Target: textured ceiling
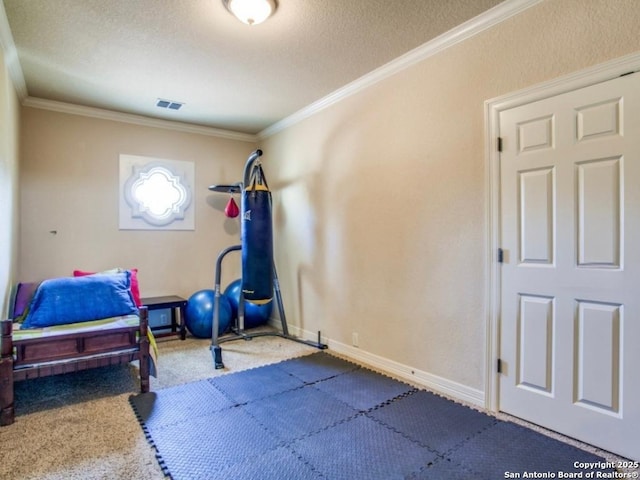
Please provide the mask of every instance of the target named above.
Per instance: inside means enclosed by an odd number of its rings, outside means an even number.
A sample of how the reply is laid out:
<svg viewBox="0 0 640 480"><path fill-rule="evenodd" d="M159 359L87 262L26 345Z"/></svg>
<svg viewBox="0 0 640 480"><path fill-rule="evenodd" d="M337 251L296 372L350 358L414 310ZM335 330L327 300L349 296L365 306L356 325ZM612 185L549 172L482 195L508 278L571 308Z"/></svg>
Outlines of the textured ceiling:
<svg viewBox="0 0 640 480"><path fill-rule="evenodd" d="M2 0L24 78L28 96L253 134L258 132L411 50L495 6L502 0L281 0L274 16L261 25L250 27L233 18L219 0ZM154 105L159 98L185 103L179 111L160 109Z"/></svg>

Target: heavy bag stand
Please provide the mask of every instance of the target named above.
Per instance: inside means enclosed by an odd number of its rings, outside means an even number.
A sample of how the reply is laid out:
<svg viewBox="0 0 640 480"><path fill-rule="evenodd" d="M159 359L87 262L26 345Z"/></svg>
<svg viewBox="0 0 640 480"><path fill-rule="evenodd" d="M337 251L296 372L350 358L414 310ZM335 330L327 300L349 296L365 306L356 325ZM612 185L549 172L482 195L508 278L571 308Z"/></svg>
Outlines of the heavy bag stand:
<svg viewBox="0 0 640 480"><path fill-rule="evenodd" d="M273 261L273 287L276 304L281 324L281 331L267 331L251 333L246 333L244 326L244 295L241 288L238 303L238 311L236 323L233 333L220 337L218 333L220 321L220 307L222 264L224 257L231 252L242 250L242 245L233 245L222 250L217 257L215 275L213 319L212 326L212 340L210 348L214 360L215 370L224 368L220 343L241 339L248 340L263 336L276 336L312 346L321 349L326 349L328 345L321 343L321 334L318 330L317 342L306 340L293 336L289 333L275 263ZM244 169L243 181L232 185L214 185L209 187L210 191L228 193L237 193L242 192L245 186L249 184L252 169L263 152L258 149L249 156Z"/></svg>

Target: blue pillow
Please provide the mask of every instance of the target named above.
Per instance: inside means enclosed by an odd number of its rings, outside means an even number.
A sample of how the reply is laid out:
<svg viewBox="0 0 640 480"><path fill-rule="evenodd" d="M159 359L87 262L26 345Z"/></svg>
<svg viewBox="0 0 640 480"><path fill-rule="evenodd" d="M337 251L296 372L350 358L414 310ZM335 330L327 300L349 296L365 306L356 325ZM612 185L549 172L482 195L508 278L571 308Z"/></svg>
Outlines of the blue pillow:
<svg viewBox="0 0 640 480"><path fill-rule="evenodd" d="M39 285L30 304L28 313L21 328L36 328L95 320L123 315L134 314L138 312L130 291L130 271L120 273L80 277L65 277L46 280Z"/></svg>

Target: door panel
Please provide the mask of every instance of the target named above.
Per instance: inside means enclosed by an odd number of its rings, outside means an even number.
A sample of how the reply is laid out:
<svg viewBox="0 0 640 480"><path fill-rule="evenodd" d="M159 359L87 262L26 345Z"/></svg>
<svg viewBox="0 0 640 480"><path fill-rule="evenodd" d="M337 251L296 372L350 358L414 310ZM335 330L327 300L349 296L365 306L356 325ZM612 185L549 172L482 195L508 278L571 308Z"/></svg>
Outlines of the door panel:
<svg viewBox="0 0 640 480"><path fill-rule="evenodd" d="M519 172L519 184L520 228L520 241L521 263L553 264L553 257L554 221L553 216L554 210L554 171L551 167L529 171Z"/></svg>
<svg viewBox="0 0 640 480"><path fill-rule="evenodd" d="M640 74L634 74L501 112L499 129L503 147L500 159L501 241L506 254L501 269L500 355L503 367L499 382L501 410L633 459L640 460L640 438L636 433L640 420L640 200Z"/></svg>
<svg viewBox="0 0 640 480"><path fill-rule="evenodd" d="M620 382L620 338L621 306L613 304L602 304L585 301L578 301L578 321L576 325L576 331L577 345L575 363L577 367L577 380L575 402L582 405L611 413L619 414Z"/></svg>
<svg viewBox="0 0 640 480"><path fill-rule="evenodd" d="M519 339L517 365L518 373L517 384L522 387L537 390L537 393L553 394L552 388L553 352L552 348L554 315L553 298L547 297L539 297L528 295L520 295L519 326Z"/></svg>
<svg viewBox="0 0 640 480"><path fill-rule="evenodd" d="M596 267L620 267L621 213L621 174L623 170L621 166L621 157L577 162L578 190L577 200L578 208L578 265Z"/></svg>

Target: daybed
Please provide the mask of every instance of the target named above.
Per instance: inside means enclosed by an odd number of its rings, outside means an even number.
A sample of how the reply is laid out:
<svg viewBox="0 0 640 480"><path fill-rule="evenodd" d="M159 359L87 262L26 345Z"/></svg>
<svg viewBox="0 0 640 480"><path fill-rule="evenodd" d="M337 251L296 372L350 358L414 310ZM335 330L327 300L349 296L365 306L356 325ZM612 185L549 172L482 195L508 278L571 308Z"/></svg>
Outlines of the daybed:
<svg viewBox="0 0 640 480"><path fill-rule="evenodd" d="M14 423L14 382L28 379L72 372L104 366L123 364L139 360L140 391L148 393L150 369L154 370L153 353L150 349L150 343L154 343L148 325L147 308L137 307L130 293L130 279L127 271L113 275L97 275L46 280L37 287L21 323L6 319L0 322L1 343L0 348L0 427Z"/></svg>

